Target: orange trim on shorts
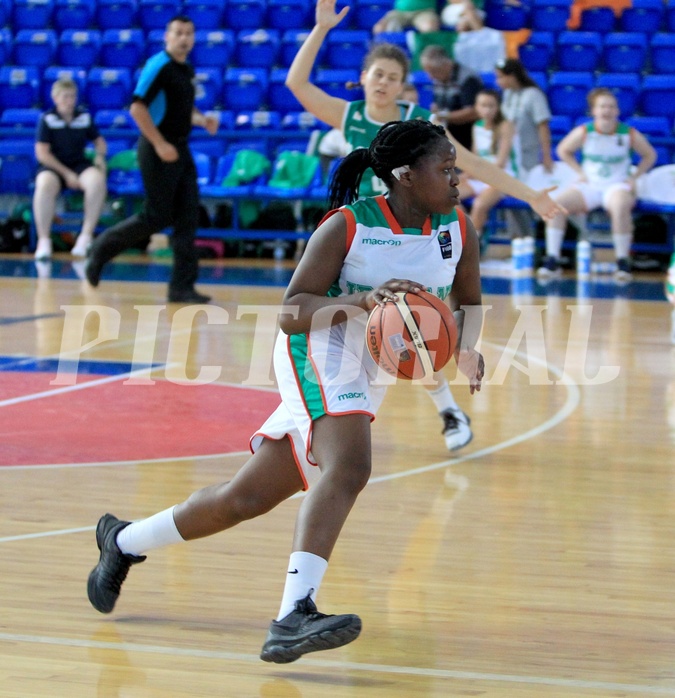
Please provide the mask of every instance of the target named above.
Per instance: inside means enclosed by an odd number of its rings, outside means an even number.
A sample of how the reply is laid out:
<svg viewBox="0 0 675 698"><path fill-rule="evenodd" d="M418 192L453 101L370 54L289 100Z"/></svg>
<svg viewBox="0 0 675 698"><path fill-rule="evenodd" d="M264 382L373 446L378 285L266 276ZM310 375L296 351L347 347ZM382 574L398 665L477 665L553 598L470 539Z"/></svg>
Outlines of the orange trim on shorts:
<svg viewBox="0 0 675 698"><path fill-rule="evenodd" d="M303 491L308 491L309 486L302 467L296 452L293 440L287 433L283 438L287 438L291 447L293 457L303 483ZM283 439L278 439L262 432L258 431L252 435L249 441L249 448L251 453L255 453L252 446L252 441L257 437L261 437L269 440L280 441Z"/></svg>

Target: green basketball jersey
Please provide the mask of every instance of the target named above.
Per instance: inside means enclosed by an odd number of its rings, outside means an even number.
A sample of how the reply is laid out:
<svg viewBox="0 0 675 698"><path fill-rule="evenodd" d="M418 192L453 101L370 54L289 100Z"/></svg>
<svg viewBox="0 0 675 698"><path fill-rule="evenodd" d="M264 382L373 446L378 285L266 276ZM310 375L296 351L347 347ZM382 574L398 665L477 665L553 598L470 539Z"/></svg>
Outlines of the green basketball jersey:
<svg viewBox="0 0 675 698"><path fill-rule="evenodd" d="M383 123L376 122L369 118L366 112L366 104L364 100L360 100L349 103L343 119L342 131L351 150L369 147ZM387 186L376 176L372 170L368 169L363 176L359 191L360 197L368 197L387 192ZM403 101L396 101L401 113L400 120L405 121L414 119L429 120L431 116L431 112L417 105Z"/></svg>

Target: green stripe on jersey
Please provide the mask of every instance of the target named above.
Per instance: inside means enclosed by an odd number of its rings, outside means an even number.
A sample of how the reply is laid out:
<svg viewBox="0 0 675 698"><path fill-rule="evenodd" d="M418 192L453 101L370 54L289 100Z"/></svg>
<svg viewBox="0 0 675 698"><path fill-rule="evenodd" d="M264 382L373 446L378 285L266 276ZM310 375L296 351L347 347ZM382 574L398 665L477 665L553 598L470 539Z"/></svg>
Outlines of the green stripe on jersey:
<svg viewBox="0 0 675 698"><path fill-rule="evenodd" d="M291 359L296 371L299 382L299 387L311 419L315 420L326 414L317 376L308 354L308 340L306 334L297 334L289 336L289 341L291 352Z"/></svg>

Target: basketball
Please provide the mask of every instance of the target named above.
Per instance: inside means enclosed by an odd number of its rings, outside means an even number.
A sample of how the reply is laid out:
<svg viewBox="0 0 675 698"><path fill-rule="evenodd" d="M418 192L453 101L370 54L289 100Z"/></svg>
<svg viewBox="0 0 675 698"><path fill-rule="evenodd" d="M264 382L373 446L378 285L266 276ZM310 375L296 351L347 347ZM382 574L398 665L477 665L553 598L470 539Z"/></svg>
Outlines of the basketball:
<svg viewBox="0 0 675 698"><path fill-rule="evenodd" d="M425 291L397 293L398 301L375 306L369 316L366 329L366 343L371 357L387 373L398 378L410 380L427 377L447 364L455 350L458 332L455 320L449 306L437 297Z"/></svg>

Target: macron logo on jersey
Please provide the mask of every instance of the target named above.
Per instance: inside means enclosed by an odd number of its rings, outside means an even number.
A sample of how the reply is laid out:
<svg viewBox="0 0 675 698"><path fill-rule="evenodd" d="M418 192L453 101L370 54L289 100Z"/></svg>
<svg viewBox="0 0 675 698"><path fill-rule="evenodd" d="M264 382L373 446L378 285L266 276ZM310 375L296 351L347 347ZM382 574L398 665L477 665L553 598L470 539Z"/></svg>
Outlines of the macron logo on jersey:
<svg viewBox="0 0 675 698"><path fill-rule="evenodd" d="M370 238L362 238L362 244L371 245L382 245L399 246L402 244L400 240L389 240Z"/></svg>

